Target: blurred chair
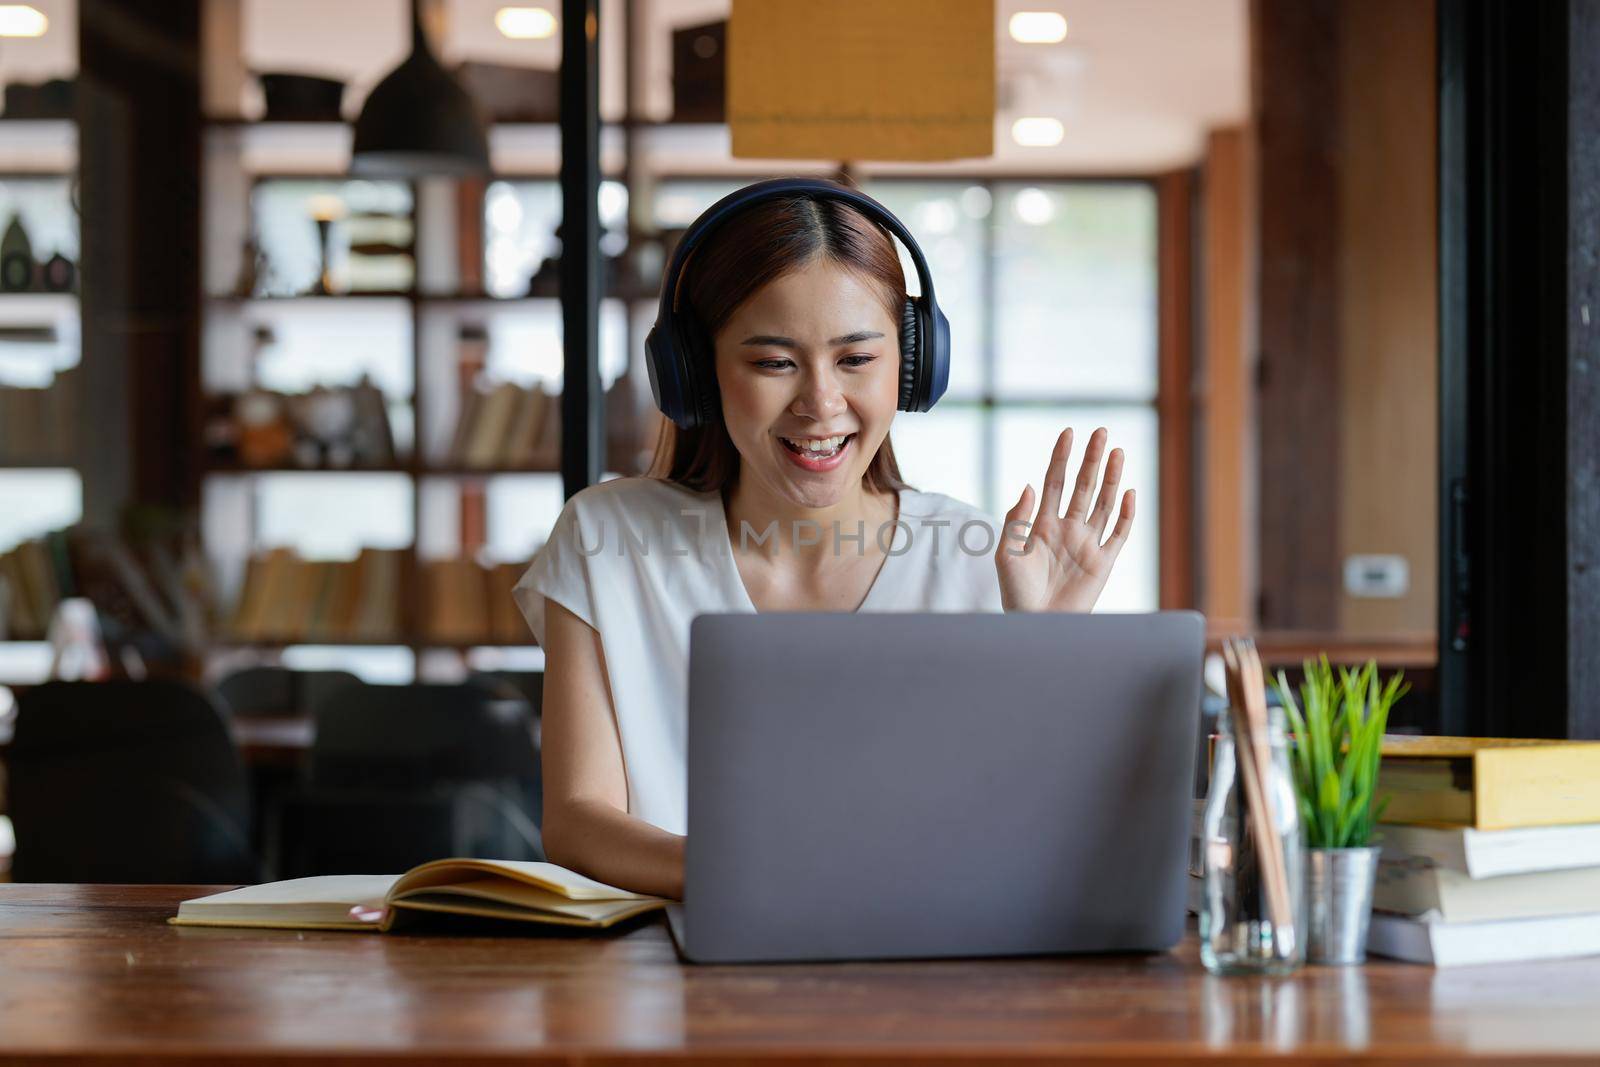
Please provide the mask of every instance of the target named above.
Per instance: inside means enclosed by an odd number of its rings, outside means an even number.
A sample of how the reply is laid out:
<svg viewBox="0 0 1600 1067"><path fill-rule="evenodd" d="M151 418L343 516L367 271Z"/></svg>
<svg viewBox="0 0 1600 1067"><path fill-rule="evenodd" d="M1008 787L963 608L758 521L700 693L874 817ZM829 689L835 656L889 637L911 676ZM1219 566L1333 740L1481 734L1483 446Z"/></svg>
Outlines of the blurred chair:
<svg viewBox="0 0 1600 1067"><path fill-rule="evenodd" d="M474 671L469 673L467 680L469 684L479 684L488 687L507 684L527 700L537 721L542 716L543 671L492 670L494 671Z"/></svg>
<svg viewBox="0 0 1600 1067"><path fill-rule="evenodd" d="M9 756L8 808L17 837L12 876L16 881L232 884L257 881L258 866L250 845L250 806L246 780L222 712L204 692L175 681L53 682L22 692Z"/></svg>
<svg viewBox="0 0 1600 1067"><path fill-rule="evenodd" d="M509 859L541 859L539 770L532 711L527 701L500 688L471 683L460 685L358 686L341 690L318 705L309 784L285 801L272 851L282 877L342 873L397 873L427 860L456 856Z"/></svg>
<svg viewBox="0 0 1600 1067"><path fill-rule="evenodd" d="M228 710L238 715L291 716L307 714L326 698L345 686L360 684L360 679L350 672L339 670L298 671L279 666L255 666L233 672L218 681L217 689Z"/></svg>

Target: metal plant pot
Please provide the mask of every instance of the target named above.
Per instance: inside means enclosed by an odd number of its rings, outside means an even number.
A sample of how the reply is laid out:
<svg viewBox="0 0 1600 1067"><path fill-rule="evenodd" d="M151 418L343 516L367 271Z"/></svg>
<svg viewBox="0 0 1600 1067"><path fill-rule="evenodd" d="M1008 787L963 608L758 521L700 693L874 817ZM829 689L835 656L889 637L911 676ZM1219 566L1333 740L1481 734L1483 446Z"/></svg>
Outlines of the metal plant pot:
<svg viewBox="0 0 1600 1067"><path fill-rule="evenodd" d="M1381 849L1377 845L1359 848L1313 848L1307 850L1308 863L1306 888L1309 912L1307 958L1309 963L1342 965L1362 963L1365 959L1375 880Z"/></svg>

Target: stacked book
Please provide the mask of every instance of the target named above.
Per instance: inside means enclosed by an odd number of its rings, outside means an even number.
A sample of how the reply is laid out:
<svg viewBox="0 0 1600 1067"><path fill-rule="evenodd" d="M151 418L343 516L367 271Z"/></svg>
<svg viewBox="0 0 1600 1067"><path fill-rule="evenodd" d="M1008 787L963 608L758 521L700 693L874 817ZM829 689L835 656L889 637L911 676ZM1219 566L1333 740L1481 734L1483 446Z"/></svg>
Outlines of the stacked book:
<svg viewBox="0 0 1600 1067"><path fill-rule="evenodd" d="M424 639L443 643L532 644L533 637L515 602L512 591L517 581L528 568L528 563L507 563L485 566L470 558L425 561L420 564L428 607L424 614Z"/></svg>
<svg viewBox="0 0 1600 1067"><path fill-rule="evenodd" d="M523 388L512 383L500 383L488 391L470 390L463 396L461 414L456 425L450 449L449 464L470 469L551 469L559 464L560 418L559 397L546 393L539 385Z"/></svg>
<svg viewBox="0 0 1600 1067"><path fill-rule="evenodd" d="M1390 736L1386 737L1376 796L1388 799L1376 843L1382 847L1368 945L1370 954L1441 966L1540 960L1600 954L1600 743L1541 740ZM1188 889L1189 912L1198 914L1203 901L1203 798L1194 802Z"/></svg>
<svg viewBox="0 0 1600 1067"><path fill-rule="evenodd" d="M1370 953L1442 966L1548 959L1600 954L1600 743L1430 737L1386 737L1378 793L1390 797L1380 830L1382 851L1369 944Z"/></svg>
<svg viewBox="0 0 1600 1067"><path fill-rule="evenodd" d="M269 642L344 641L377 642L397 639L401 632L401 590L404 551L364 547L354 561L308 561L286 548L277 548L248 561L243 587L232 621L233 636L239 640Z"/></svg>

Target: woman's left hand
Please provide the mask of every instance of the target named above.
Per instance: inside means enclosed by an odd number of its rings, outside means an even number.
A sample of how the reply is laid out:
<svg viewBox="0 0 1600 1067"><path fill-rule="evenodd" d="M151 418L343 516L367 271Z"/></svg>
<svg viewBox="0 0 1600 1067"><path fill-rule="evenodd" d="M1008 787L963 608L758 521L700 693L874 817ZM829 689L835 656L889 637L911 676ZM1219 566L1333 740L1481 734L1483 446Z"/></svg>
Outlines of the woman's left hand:
<svg viewBox="0 0 1600 1067"><path fill-rule="evenodd" d="M1123 495L1117 520L1108 538L1104 534L1116 501L1125 458L1120 448L1111 450L1100 491L1091 511L1090 502L1109 434L1101 427L1092 433L1064 518L1059 511L1073 434L1069 427L1059 436L1046 472L1042 498L1031 526L1027 525L1035 496L1030 483L1006 517L995 559L1005 611L1091 611L1104 587L1116 559L1132 528L1136 494L1130 489Z"/></svg>

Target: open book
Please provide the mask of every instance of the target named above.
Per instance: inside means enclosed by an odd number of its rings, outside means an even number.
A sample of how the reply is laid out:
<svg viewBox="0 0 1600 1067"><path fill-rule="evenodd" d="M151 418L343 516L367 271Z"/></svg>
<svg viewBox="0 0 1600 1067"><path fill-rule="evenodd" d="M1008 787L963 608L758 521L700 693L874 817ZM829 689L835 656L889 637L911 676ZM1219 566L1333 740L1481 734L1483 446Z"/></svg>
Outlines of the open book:
<svg viewBox="0 0 1600 1067"><path fill-rule="evenodd" d="M388 931L404 913L430 912L582 927L601 928L666 905L664 898L639 895L600 883L548 862L447 859L425 863L401 875L334 875L303 878L245 887L181 902L174 925Z"/></svg>

